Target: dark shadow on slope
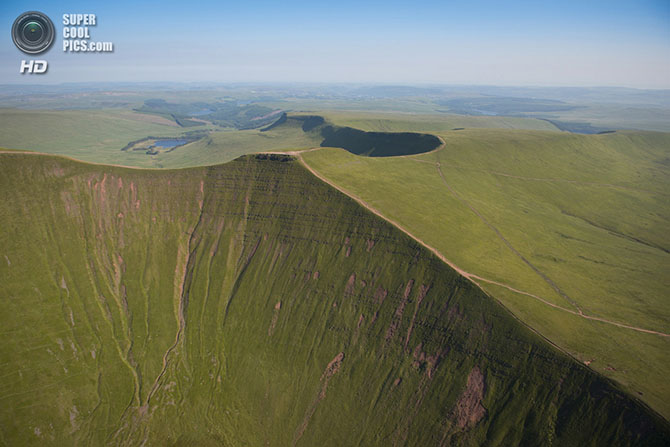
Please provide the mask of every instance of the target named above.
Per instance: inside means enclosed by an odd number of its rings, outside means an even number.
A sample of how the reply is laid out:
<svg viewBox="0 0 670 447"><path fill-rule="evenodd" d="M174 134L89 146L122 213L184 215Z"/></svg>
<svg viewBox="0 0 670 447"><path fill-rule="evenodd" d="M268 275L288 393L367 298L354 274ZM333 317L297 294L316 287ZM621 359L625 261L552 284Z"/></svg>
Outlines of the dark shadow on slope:
<svg viewBox="0 0 670 447"><path fill-rule="evenodd" d="M305 133L313 130L326 123L323 117L316 115L311 115L309 116L296 116L291 118L302 122L302 129Z"/></svg>
<svg viewBox="0 0 670 447"><path fill-rule="evenodd" d="M384 157L419 154L432 151L440 146L441 142L435 135L405 132L401 133L373 132L368 132L348 127L340 127L329 125L322 128L323 141L321 147L341 147L357 155L363 155L373 157Z"/></svg>
<svg viewBox="0 0 670 447"><path fill-rule="evenodd" d="M555 120L542 118L537 118L550 123L557 127L559 130L573 133L584 134L595 134L612 133L616 131L608 128L594 126L589 123L585 122L572 122Z"/></svg>
<svg viewBox="0 0 670 447"><path fill-rule="evenodd" d="M260 131L266 132L285 125L300 126L304 132L317 132L323 139L319 146L324 147L335 147L342 148L354 154L372 157L384 157L420 154L434 150L443 143L439 138L431 134L408 132L379 132L365 131L349 127L337 126L329 123L323 117L316 115L289 115L285 113L276 121Z"/></svg>
<svg viewBox="0 0 670 447"><path fill-rule="evenodd" d="M279 119L268 126L261 129L259 131L263 132L269 131L283 124L287 121L287 115L284 111L284 113L282 113Z"/></svg>

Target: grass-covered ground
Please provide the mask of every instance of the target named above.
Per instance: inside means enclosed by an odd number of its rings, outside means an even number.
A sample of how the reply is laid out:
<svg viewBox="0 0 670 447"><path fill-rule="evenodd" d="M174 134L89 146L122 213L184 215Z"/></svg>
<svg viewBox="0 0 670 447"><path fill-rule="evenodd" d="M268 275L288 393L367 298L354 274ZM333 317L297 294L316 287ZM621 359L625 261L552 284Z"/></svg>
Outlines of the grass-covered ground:
<svg viewBox="0 0 670 447"><path fill-rule="evenodd" d="M499 116L473 116L450 114L416 114L392 112L376 112L328 111L318 113L326 118L335 125L346 126L368 131L397 132L438 132L449 131L455 128L490 128L557 131L558 129L549 122L537 119Z"/></svg>
<svg viewBox="0 0 670 447"><path fill-rule="evenodd" d="M174 121L155 114L145 114L123 109L49 110L0 109L0 147L28 150L65 155L85 161L143 168L170 168L209 165L227 162L241 155L258 152L308 148L319 145L322 140L315 133L304 133L296 123L288 123L263 133L259 129L243 130L224 130L215 125L181 128ZM375 131L402 131L431 132L451 129L455 127L491 127L556 130L554 126L545 121L523 118L414 115L401 115L401 120L392 114L369 114L332 112L326 115L333 124ZM149 156L143 151L120 151L131 142L148 137L168 137L179 136L193 130L210 132L207 137L171 151Z"/></svg>
<svg viewBox="0 0 670 447"><path fill-rule="evenodd" d="M263 132L258 130L225 131L213 132L209 136L155 158L151 162L152 167L174 168L217 164L226 162L245 154L268 151L295 150L311 148L320 145L321 139L317 134L304 132L298 125L287 125L276 128L271 131Z"/></svg>
<svg viewBox="0 0 670 447"><path fill-rule="evenodd" d="M1 330L0 361L0 444L5 445L381 445L663 445L670 435L669 424L609 382L548 344L492 299L407 236L315 177L287 156L246 156L228 164L203 168L157 171L85 164L49 155L0 153L0 234Z"/></svg>
<svg viewBox="0 0 670 447"><path fill-rule="evenodd" d="M121 149L131 141L149 136L166 137L180 135L184 131L173 122L159 116L142 114L126 110L36 110L0 109L0 146L8 148L28 150L66 155L83 160L102 163L136 165L148 157L143 153L122 153ZM120 163L123 157L127 157L127 163Z"/></svg>
<svg viewBox="0 0 670 447"><path fill-rule="evenodd" d="M222 130L215 126L200 126L196 128L182 128L163 117L118 109L96 110L36 110L0 109L0 147L65 155L85 161L143 168L167 168L208 165L226 162L245 154L270 150L305 148L319 145L320 140L314 135L304 133L299 126L283 126L270 132L262 132L258 130ZM169 152L162 152L156 155L148 155L144 151L120 150L132 142L149 136L158 137L179 136L194 129L211 131L208 135L201 139Z"/></svg>
<svg viewBox="0 0 670 447"><path fill-rule="evenodd" d="M668 417L670 396L667 377L670 372L670 337L647 333L584 318L581 314L652 331L670 334L670 305L668 301L670 256L668 147L670 134L630 132L588 136L544 132L467 129L440 133L447 146L437 152L409 157L378 159L356 156L340 149L323 149L302 154L308 166L394 220L468 272L486 279L477 282L530 326L596 370L617 380ZM488 281L494 281L531 294L535 297L511 291Z"/></svg>
<svg viewBox="0 0 670 447"><path fill-rule="evenodd" d="M331 111L323 114L331 124L378 132L431 132L444 138L445 148L430 154L402 158L365 158L337 149L321 149L301 155L310 167L398 223L466 271L479 277L478 284L498 299L527 324L590 367L614 379L669 418L670 388L665 377L670 373L669 338L623 326L668 334L670 330L670 309L667 301L670 240L668 197L670 179L668 164L669 134L629 131L603 135L583 136L559 132L547 121L522 118ZM178 135L189 129L177 128L159 117L120 110L82 111L0 110L0 145L68 155L83 160L140 167L171 168L217 164L251 152L297 150L319 146L323 139L316 130L305 133L293 119L268 131L214 131L206 137L175 150L154 156L119 151L127 142L145 137Z"/></svg>

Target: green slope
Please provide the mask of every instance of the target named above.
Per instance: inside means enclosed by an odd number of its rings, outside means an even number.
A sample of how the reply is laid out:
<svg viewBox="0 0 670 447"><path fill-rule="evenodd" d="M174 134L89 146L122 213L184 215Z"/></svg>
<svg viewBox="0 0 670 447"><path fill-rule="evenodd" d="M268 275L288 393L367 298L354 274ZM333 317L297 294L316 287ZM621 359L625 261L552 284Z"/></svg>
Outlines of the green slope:
<svg viewBox="0 0 670 447"><path fill-rule="evenodd" d="M329 110L316 112L338 126L352 127L367 131L394 132L440 132L449 131L455 128L489 128L557 131L557 127L546 121L533 118L527 118L496 116L474 116L468 115L415 113L385 112L333 111Z"/></svg>
<svg viewBox="0 0 670 447"><path fill-rule="evenodd" d="M0 443L7 445L103 445L230 445L664 445L670 437L668 424L614 385L558 351L512 317L510 313L407 236L310 174L298 163L285 156L243 157L225 165L174 171L147 171L88 165L56 157L3 153L0 157L0 217L4 225L0 236L1 324L4 341L0 348Z"/></svg>
<svg viewBox="0 0 670 447"><path fill-rule="evenodd" d="M185 129L177 126L163 117L116 109L94 110L36 110L0 109L0 147L36 151L69 156L83 161L146 168L171 168L210 165L226 162L245 154L270 150L282 150L317 146L323 140L315 134L303 132L300 126L285 125L271 132L261 132L257 130L224 131L211 125ZM179 136L192 129L212 131L207 136L174 150L156 155L147 155L145 150L137 151L121 151L129 143L149 136L162 137Z"/></svg>
<svg viewBox="0 0 670 447"><path fill-rule="evenodd" d="M267 151L275 151L312 148L319 145L321 139L314 133L305 133L297 126L286 125L268 132L262 132L258 130L252 130L213 132L209 136L174 151L151 159L151 166L166 168L191 167L223 163L245 154Z"/></svg>
<svg viewBox="0 0 670 447"><path fill-rule="evenodd" d="M305 161L319 173L357 196L410 231L467 272L536 295L550 304L485 281L479 283L532 327L598 371L614 378L668 417L670 413L670 337L636 331L579 316L579 312L618 323L670 334L670 305L668 301L670 258L668 189L670 180L667 161L670 133L628 132L589 136L560 133L474 129L440 134L447 144L443 150L414 157L377 159L356 156L340 149L326 149L303 154Z"/></svg>
<svg viewBox="0 0 670 447"><path fill-rule="evenodd" d="M0 110L0 147L36 151L69 156L84 161L147 168L178 168L220 164L249 153L299 149L319 146L326 138L328 145L342 146L352 141L360 143L352 150L366 152L373 151L376 146L387 148L403 135L395 135L381 142L386 133L367 133L353 139L350 133L359 131L345 128L351 126L372 132L430 132L438 130L449 130L455 127L494 127L556 129L552 125L542 120L489 117L448 116L329 112L326 116L335 127L329 135L322 135L322 129L302 129L302 122L292 119L265 132L257 130L224 130L212 124L186 128L178 127L173 120L162 116L118 109L74 110L28 110L7 108ZM120 151L130 143L150 136L161 137L179 136L192 130L209 131L208 136L171 151L149 156L145 151ZM431 136L422 136L415 146L434 146ZM400 144L412 143L411 138L418 136L411 134L409 140ZM301 117L293 112L292 117Z"/></svg>
<svg viewBox="0 0 670 447"><path fill-rule="evenodd" d="M99 110L36 110L0 109L0 147L29 150L66 155L87 161L106 163L119 163L122 156L129 158L129 164L148 158L143 154L128 154L119 151L130 142L150 135L167 137L181 134L184 129L161 117L136 113L131 111L115 109Z"/></svg>

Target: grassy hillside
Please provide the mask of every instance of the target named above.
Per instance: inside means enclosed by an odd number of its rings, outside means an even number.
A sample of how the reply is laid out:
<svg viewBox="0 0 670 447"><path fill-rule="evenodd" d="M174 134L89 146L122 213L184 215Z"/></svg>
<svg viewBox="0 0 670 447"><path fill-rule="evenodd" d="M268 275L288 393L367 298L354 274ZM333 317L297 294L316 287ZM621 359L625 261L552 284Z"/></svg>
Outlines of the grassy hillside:
<svg viewBox="0 0 670 447"><path fill-rule="evenodd" d="M123 110L34 110L0 109L0 147L29 150L66 155L83 160L104 163L119 163L120 157L124 155L118 153L128 142L151 135L160 136L172 136L180 134L183 130L170 121L158 116L147 115ZM131 154L139 159L141 154Z"/></svg>
<svg viewBox="0 0 670 447"><path fill-rule="evenodd" d="M276 110L260 105L255 104L239 105L237 101L181 103L170 103L164 100L149 99L145 101L143 105L136 110L140 112L154 114L171 118L183 127L201 126L206 123L214 124L223 127L228 127L240 130L263 127L275 120L280 110Z"/></svg>
<svg viewBox="0 0 670 447"><path fill-rule="evenodd" d="M539 119L495 116L474 116L450 114L416 114L392 112L383 113L365 112L324 111L318 113L324 116L332 123L339 126L346 126L368 131L399 132L438 132L449 131L455 128L493 128L531 130L545 130L558 131L556 127L550 123Z"/></svg>
<svg viewBox="0 0 670 447"><path fill-rule="evenodd" d="M185 128L177 126L172 118L120 109L74 110L38 110L0 109L0 147L35 151L65 155L85 161L143 168L171 168L201 166L223 163L248 153L317 147L328 135L302 130L302 126L292 120L264 132L257 130L223 130L211 124ZM341 127L350 127L375 132L431 132L439 130L450 130L455 127L495 127L557 129L546 121L530 119L456 116L422 116L406 114L385 114L328 112L328 124L335 124L337 132L342 132ZM193 130L210 132L207 137L169 152L149 156L143 151L120 151L130 143L150 136L157 137L179 136ZM328 141L332 145L346 145L352 138L332 132ZM380 142L373 138L358 149L368 153ZM277 119L280 115L273 115L258 123ZM384 148L394 141L386 139ZM420 145L431 144L421 141Z"/></svg>
<svg viewBox="0 0 670 447"><path fill-rule="evenodd" d="M670 258L670 222L668 152L670 134L634 132L587 136L558 133L467 129L463 131L441 133L447 147L436 152L412 157L378 159L359 157L339 149L324 149L303 154L305 161L319 173L359 197L433 247L465 271L483 278L479 284L509 307L522 320L596 370L615 379L665 415L670 416L670 388L667 381L670 370L670 337L646 333L583 317L594 317L646 330L670 333L670 305L668 301Z"/></svg>
<svg viewBox="0 0 670 447"><path fill-rule="evenodd" d="M216 164L226 162L245 154L267 151L275 151L301 149L305 149L318 146L322 140L316 133L304 133L298 125L294 126L289 124L278 127L267 132L256 130L213 132L206 138L197 141L172 152L156 157L152 157L151 166L165 168L190 167Z"/></svg>
<svg viewBox="0 0 670 447"><path fill-rule="evenodd" d="M54 157L25 154L1 154L0 159L0 215L2 219L0 279L3 285L1 323L5 341L0 348L0 443L4 445L40 444L187 445L474 445L664 445L670 435L668 424L604 379L551 347L493 300L408 237L308 173L300 164L284 156L243 157L225 165L174 171L147 171L88 165Z"/></svg>
<svg viewBox="0 0 670 447"><path fill-rule="evenodd" d="M125 110L34 110L0 109L0 147L28 150L65 155L85 161L148 168L165 168L208 165L226 162L244 154L262 151L318 146L321 140L310 134L305 134L299 127L283 126L271 132L261 132L257 130L229 131L215 130L214 126L200 126L196 128L212 131L207 137L172 151L152 156L142 151L121 151L129 143L149 136L164 137L178 136L190 130L178 127L175 123L157 115L148 115Z"/></svg>
<svg viewBox="0 0 670 447"><path fill-rule="evenodd" d="M304 121L304 116L292 114L290 119L277 125L272 125L262 130L222 130L211 125L197 127L204 137L173 150L150 155L145 150L133 151L130 143L150 137L163 137L180 136L190 130L174 126L174 122L157 115L150 115L121 110L71 111L0 109L0 144L10 148L65 155L85 161L134 167L151 168L176 168L202 166L223 163L246 154L259 152L304 149L323 145L335 145L346 147L355 152L384 154L410 147L419 152L427 151L439 145L439 140L431 135L408 133L363 132L359 130L340 126L334 126L318 117L320 121L312 126ZM280 115L273 115L276 121Z"/></svg>

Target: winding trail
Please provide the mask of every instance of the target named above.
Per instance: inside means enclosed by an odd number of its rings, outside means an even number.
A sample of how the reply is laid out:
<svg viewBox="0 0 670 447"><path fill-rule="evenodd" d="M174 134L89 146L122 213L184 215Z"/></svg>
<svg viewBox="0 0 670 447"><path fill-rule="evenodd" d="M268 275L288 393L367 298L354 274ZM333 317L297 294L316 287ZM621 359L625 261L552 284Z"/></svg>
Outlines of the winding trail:
<svg viewBox="0 0 670 447"><path fill-rule="evenodd" d="M519 294L525 295L553 308L585 319L639 332L664 337L670 338L670 334L658 331L643 328L586 314L574 303L576 310L557 305L537 295L517 289L504 283L482 277L464 270L445 257L442 253L412 233L398 222L389 218L359 197L323 176L308 164L302 157L302 153L323 149L319 147L300 151L274 152L262 152L268 154L278 154L294 156L306 169L322 181L348 196L374 214L385 220L422 245L457 272L486 293L480 282L484 282L498 286ZM440 169L440 175L444 178Z"/></svg>
<svg viewBox="0 0 670 447"><path fill-rule="evenodd" d="M488 226L509 249L523 262L529 267L549 285L553 289L561 296L565 299L576 309L579 314L583 314L582 310L576 302L572 299L562 290L558 286L554 281L541 271L516 249L501 232L482 215L477 209L461 196L450 186L445 177L441 168L439 160L435 165L443 183L453 196L471 210L484 224Z"/></svg>

